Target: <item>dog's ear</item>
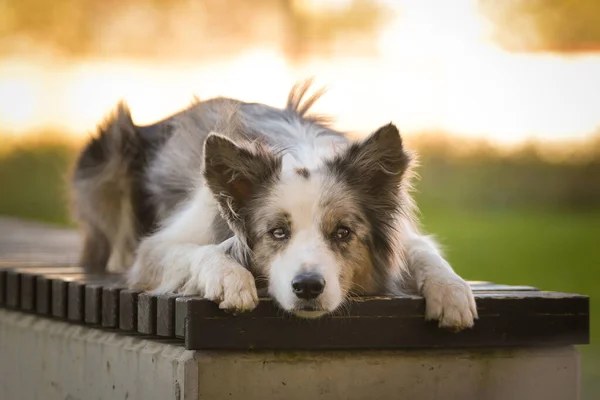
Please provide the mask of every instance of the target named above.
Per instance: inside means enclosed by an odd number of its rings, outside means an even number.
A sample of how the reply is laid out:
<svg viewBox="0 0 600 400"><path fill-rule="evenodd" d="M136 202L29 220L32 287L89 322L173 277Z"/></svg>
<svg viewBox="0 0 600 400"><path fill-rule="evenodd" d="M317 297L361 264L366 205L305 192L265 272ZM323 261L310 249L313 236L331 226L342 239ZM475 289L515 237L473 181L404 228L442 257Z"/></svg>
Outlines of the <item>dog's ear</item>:
<svg viewBox="0 0 600 400"><path fill-rule="evenodd" d="M263 145L256 143L251 146L239 146L227 138L218 134L210 133L206 140L204 148L204 176L207 184L219 202L222 210L230 221L239 218L239 214L260 189L269 185L278 177L281 167L280 158L275 156Z"/></svg>
<svg viewBox="0 0 600 400"><path fill-rule="evenodd" d="M330 168L341 177L352 184L367 185L369 191L375 193L381 190L388 190L393 186L400 185L402 178L410 163L411 157L404 149L401 136L396 126L391 123L382 127L362 141L352 145L329 164Z"/></svg>

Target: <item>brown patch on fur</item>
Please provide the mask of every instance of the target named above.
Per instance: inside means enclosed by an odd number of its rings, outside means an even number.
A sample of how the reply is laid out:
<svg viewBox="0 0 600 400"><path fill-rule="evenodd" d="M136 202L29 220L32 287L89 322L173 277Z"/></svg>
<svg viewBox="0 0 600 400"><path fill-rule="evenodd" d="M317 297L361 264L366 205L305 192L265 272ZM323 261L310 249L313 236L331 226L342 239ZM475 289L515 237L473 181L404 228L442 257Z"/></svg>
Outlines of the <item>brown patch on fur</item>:
<svg viewBox="0 0 600 400"><path fill-rule="evenodd" d="M320 204L323 211L321 218L322 231L336 257L338 264L342 266L340 274L340 284L345 294L358 295L375 292L378 288L374 279L373 266L370 249L368 245L369 231L367 222L361 218L360 210L357 209L354 198L344 185L337 183L330 188L330 195ZM347 240L336 240L335 233L341 226L350 229L351 233Z"/></svg>
<svg viewBox="0 0 600 400"><path fill-rule="evenodd" d="M336 253L336 257L344 267L341 272L340 277L340 282L343 288L347 290L348 295L358 295L375 294L378 288L374 279L373 266L368 246L360 240L356 240L352 245L352 250L343 255Z"/></svg>
<svg viewBox="0 0 600 400"><path fill-rule="evenodd" d="M371 257L371 253L367 245L361 242L356 246L352 259L349 261L350 269L354 272L352 281L351 294L369 295L376 294L379 289L379 285L374 278L375 275Z"/></svg>
<svg viewBox="0 0 600 400"><path fill-rule="evenodd" d="M310 177L310 173L308 169L304 168L297 168L296 171L296 173L306 179L309 179Z"/></svg>

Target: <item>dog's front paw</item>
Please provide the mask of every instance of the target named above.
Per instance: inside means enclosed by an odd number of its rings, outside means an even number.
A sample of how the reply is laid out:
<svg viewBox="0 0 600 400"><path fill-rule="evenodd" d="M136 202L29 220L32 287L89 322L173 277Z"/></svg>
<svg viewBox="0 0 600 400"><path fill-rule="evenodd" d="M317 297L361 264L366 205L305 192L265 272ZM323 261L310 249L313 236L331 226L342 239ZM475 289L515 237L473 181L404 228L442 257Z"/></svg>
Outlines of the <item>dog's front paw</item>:
<svg viewBox="0 0 600 400"><path fill-rule="evenodd" d="M470 286L463 279L456 275L452 276L440 277L427 280L423 283L422 292L426 302L426 319L431 320L438 320L440 328L445 328L457 331L472 327L478 316L476 305Z"/></svg>
<svg viewBox="0 0 600 400"><path fill-rule="evenodd" d="M219 303L219 308L230 311L237 312L251 311L258 305L258 296L254 277L249 271L242 267L237 265L233 268L227 268L223 271L224 275L220 285L217 285L207 290L206 297L214 301Z"/></svg>
<svg viewBox="0 0 600 400"><path fill-rule="evenodd" d="M258 296L254 276L246 269L229 257L221 253L216 247L207 249L206 253L192 272L191 278L183 288L183 294L199 294L209 300L216 302L221 309L237 312L251 311L258 305Z"/></svg>

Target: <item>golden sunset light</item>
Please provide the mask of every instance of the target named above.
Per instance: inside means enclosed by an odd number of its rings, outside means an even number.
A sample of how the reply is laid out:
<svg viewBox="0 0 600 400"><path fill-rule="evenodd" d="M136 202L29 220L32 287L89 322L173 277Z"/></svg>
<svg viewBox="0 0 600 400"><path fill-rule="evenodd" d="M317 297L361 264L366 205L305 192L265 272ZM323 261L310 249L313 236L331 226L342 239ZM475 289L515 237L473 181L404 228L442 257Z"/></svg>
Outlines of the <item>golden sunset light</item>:
<svg viewBox="0 0 600 400"><path fill-rule="evenodd" d="M277 46L254 46L236 55L208 61L144 60L122 58L102 59L92 57L57 61L21 55L0 60L0 131L15 135L23 135L37 128L52 127L76 137L87 134L120 98L129 102L135 121L140 124L151 123L188 105L193 97L229 96L276 105L283 104L287 90L296 80L314 75L318 84L327 86L330 90L317 107L318 111L334 115L340 128L365 134L383 122L393 120L407 133L436 130L472 137L485 138L500 143L516 143L532 138L544 140L581 139L593 134L600 125L600 56L596 54L569 56L557 54L518 54L503 50L490 40L488 24L473 0L447 1L388 1L395 14L378 33L376 54L369 57L338 56L310 57L300 63L291 63ZM308 3L313 8L319 3Z"/></svg>

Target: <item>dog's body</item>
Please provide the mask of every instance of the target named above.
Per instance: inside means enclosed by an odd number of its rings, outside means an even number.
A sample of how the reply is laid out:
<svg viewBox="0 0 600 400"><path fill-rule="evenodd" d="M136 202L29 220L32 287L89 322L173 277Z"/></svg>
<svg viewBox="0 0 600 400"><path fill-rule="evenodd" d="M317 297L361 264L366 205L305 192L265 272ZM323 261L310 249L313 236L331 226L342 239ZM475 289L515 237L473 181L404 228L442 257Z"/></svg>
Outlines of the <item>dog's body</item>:
<svg viewBox="0 0 600 400"><path fill-rule="evenodd" d="M285 109L221 98L198 102L182 112L149 127L135 127L125 106L120 105L115 115L104 123L97 138L92 139L80 156L74 178L75 209L86 235L81 264L90 270L126 270L131 286L154 291L204 295L226 309L249 310L258 304L257 287L266 289L282 308L299 316L314 317L339 310L352 294L393 294L405 291L419 291L427 301L427 318L439 320L441 326L459 329L472 326L477 313L470 288L443 259L433 241L418 232L414 206L409 195L411 156L404 150L398 130L391 123L361 142L354 142L307 113L319 94L303 101L308 85L293 88Z"/></svg>

